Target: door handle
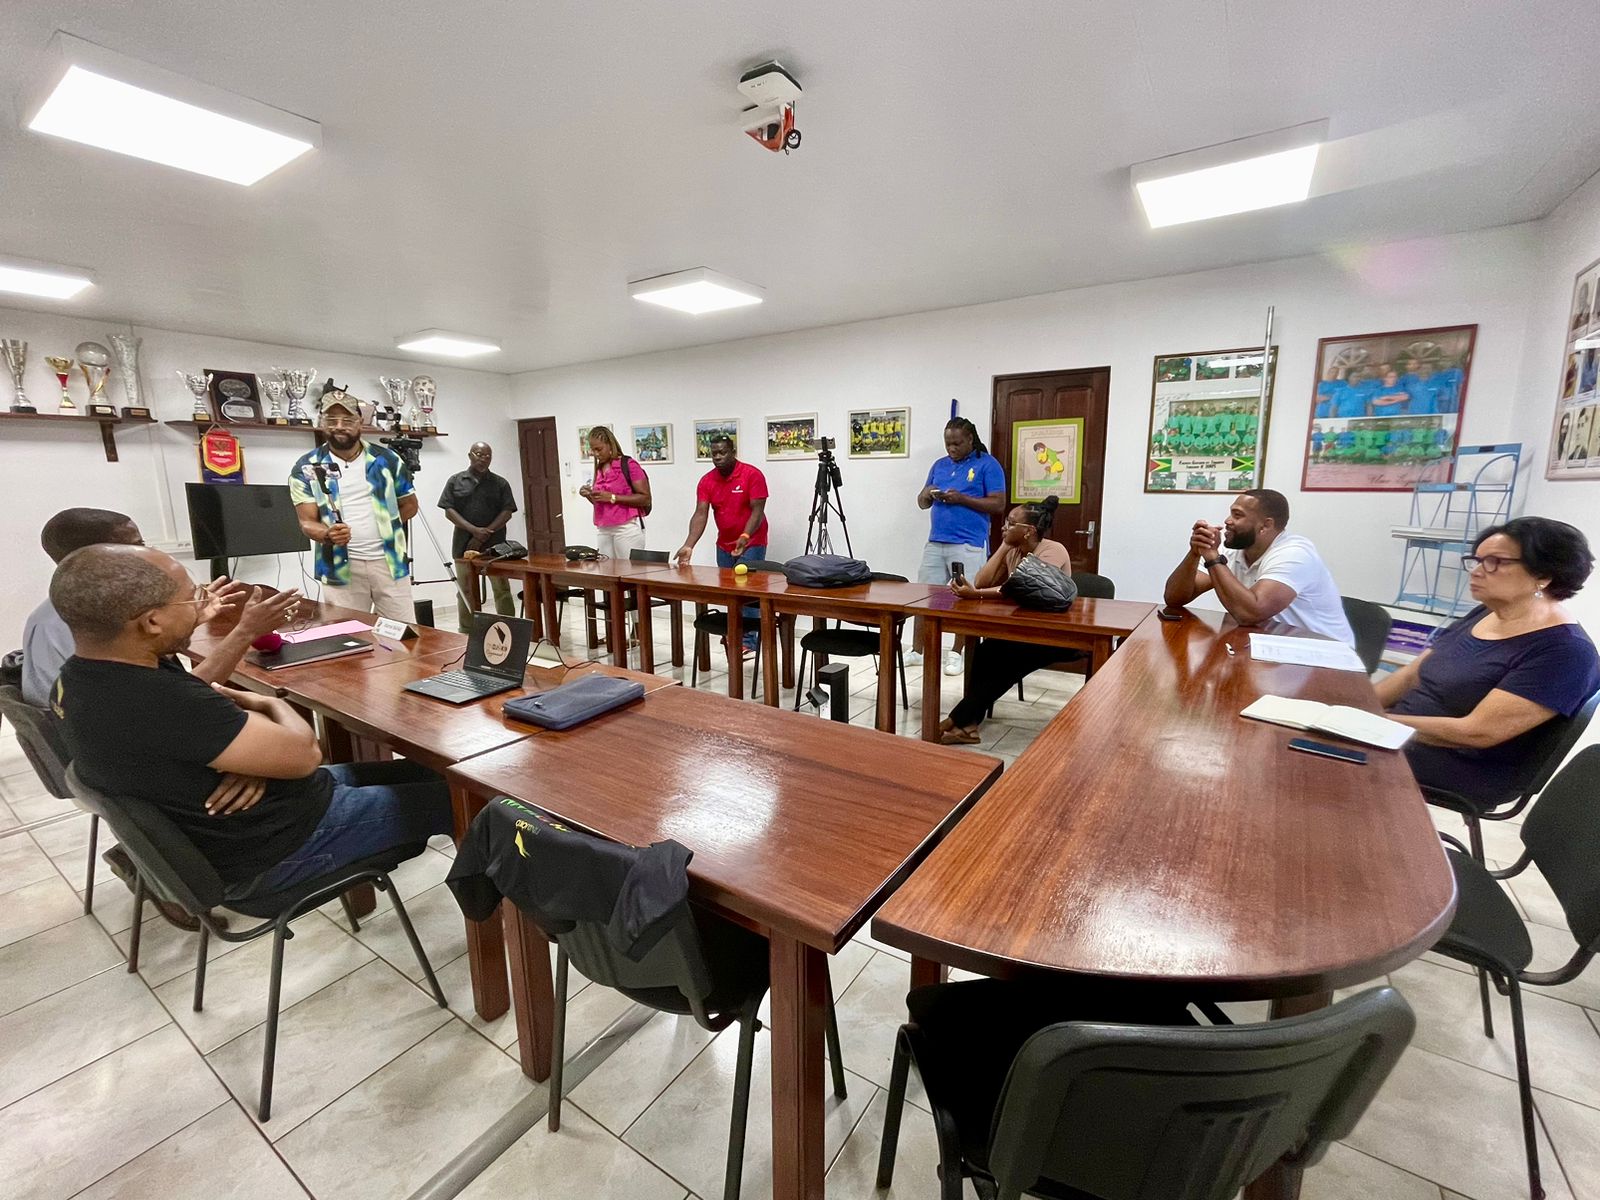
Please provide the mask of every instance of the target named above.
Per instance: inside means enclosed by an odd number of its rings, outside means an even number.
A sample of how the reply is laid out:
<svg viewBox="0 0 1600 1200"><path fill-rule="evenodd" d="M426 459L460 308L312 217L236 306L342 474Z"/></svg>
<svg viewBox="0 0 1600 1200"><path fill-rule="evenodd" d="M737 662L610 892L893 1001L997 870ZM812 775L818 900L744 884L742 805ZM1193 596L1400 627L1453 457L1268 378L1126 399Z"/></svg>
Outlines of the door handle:
<svg viewBox="0 0 1600 1200"><path fill-rule="evenodd" d="M1082 529L1075 531L1079 534L1086 534L1087 538L1086 549L1094 550L1097 528L1097 522L1089 521L1087 529Z"/></svg>

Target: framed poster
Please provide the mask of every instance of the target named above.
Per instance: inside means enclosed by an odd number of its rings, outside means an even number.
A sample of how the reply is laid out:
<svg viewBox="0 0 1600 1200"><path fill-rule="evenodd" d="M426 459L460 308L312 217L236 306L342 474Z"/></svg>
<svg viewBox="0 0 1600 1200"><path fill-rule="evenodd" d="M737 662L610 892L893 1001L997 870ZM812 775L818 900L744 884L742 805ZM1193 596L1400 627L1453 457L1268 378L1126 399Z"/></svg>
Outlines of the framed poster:
<svg viewBox="0 0 1600 1200"><path fill-rule="evenodd" d="M1012 423L1012 455L1011 504L1038 502L1050 495L1057 496L1061 504L1075 504L1081 501L1083 454L1084 418L1050 418Z"/></svg>
<svg viewBox="0 0 1600 1200"><path fill-rule="evenodd" d="M581 461L593 461L589 446L589 435L592 429L601 428L612 429L609 424L602 423L598 425L584 425L578 427L579 453Z"/></svg>
<svg viewBox="0 0 1600 1200"><path fill-rule="evenodd" d="M1600 479L1600 259L1576 274L1571 308L1565 326L1557 396L1545 474L1548 480Z"/></svg>
<svg viewBox="0 0 1600 1200"><path fill-rule="evenodd" d="M1452 477L1477 328L1476 324L1320 339L1302 477L1302 490L1361 491L1410 491L1418 482L1448 482Z"/></svg>
<svg viewBox="0 0 1600 1200"><path fill-rule="evenodd" d="M672 424L633 425L631 431L635 459L641 463L656 464L671 464L673 459Z"/></svg>
<svg viewBox="0 0 1600 1200"><path fill-rule="evenodd" d="M1272 393L1277 377L1278 348L1274 345L1266 398L1261 391L1263 356L1261 347L1196 353L1157 355L1154 360L1145 493L1207 493L1244 491L1261 485Z"/></svg>
<svg viewBox="0 0 1600 1200"><path fill-rule="evenodd" d="M849 429L849 441L848 456L854 458L904 458L909 456L909 407L879 409L853 410L848 413Z"/></svg>
<svg viewBox="0 0 1600 1200"><path fill-rule="evenodd" d="M260 392L257 377L251 373L207 369L205 373L211 376L210 401L216 422L225 424L263 424Z"/></svg>
<svg viewBox="0 0 1600 1200"><path fill-rule="evenodd" d="M817 413L768 416L765 420L766 432L766 459L771 460L809 458L814 452L814 446L817 436Z"/></svg>
<svg viewBox="0 0 1600 1200"><path fill-rule="evenodd" d="M713 437L726 437L732 439L736 451L738 447L738 418L722 418L720 419L698 419L694 421L694 429L696 453L696 462L711 462L710 443Z"/></svg>

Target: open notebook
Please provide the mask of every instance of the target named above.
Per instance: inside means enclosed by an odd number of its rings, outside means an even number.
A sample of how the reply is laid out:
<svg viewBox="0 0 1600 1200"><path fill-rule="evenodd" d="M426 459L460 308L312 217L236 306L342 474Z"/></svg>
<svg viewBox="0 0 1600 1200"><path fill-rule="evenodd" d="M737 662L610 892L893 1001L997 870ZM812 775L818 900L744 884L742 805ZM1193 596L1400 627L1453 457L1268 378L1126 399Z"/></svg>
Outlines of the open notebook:
<svg viewBox="0 0 1600 1200"><path fill-rule="evenodd" d="M1385 749L1400 749L1416 732L1411 727L1378 715L1348 706L1324 704L1320 702L1267 695L1261 697L1242 712L1242 716L1295 729L1325 733Z"/></svg>

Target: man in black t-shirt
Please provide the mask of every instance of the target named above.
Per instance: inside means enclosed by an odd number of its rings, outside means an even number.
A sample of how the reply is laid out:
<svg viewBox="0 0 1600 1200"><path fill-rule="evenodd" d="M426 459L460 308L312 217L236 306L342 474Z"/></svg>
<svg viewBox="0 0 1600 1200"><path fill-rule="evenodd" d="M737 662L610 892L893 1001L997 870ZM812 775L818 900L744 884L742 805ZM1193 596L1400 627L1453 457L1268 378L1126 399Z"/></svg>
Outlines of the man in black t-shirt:
<svg viewBox="0 0 1600 1200"><path fill-rule="evenodd" d="M438 775L404 761L322 767L316 734L286 702L206 683L183 669L176 657L216 603L171 556L139 545L96 545L77 550L61 562L51 582L50 600L73 634L77 651L63 666L52 696L75 767L86 783L104 792L149 803L162 811L218 871L231 898L274 892L356 860L451 830L448 789Z"/></svg>
<svg viewBox="0 0 1600 1200"><path fill-rule="evenodd" d="M448 477L438 504L456 528L452 540L452 556L458 560L469 550L481 552L504 538L503 531L517 508L511 487L506 479L490 470L493 452L488 443L478 442L469 448L469 468ZM515 607L508 579L491 575L490 581L497 610L501 615L514 615ZM470 631L470 612L458 594L457 599L460 627L465 632Z"/></svg>

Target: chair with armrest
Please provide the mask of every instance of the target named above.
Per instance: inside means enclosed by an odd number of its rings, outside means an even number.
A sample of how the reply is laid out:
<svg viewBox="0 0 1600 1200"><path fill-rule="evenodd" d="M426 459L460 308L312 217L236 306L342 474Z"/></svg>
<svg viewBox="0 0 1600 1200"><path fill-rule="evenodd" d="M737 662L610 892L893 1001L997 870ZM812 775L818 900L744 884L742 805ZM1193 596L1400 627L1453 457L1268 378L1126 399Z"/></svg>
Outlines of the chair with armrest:
<svg viewBox="0 0 1600 1200"><path fill-rule="evenodd" d="M720 610L698 612L691 625L696 635L692 657L690 687L697 686L699 662L712 637L726 638L728 626L727 612ZM752 572L764 571L782 572L784 563L765 559L747 561L744 565ZM758 643L753 652L752 673L750 689L752 696L756 690L760 676L761 647ZM744 632L749 633L754 629L753 614L744 610Z"/></svg>
<svg viewBox="0 0 1600 1200"><path fill-rule="evenodd" d="M24 702L19 686L0 684L0 714L14 726L24 754L41 783L53 797L77 802L67 778L69 756L55 714ZM89 813L89 841L84 892L84 913L92 914L99 830L99 817Z"/></svg>
<svg viewBox="0 0 1600 1200"><path fill-rule="evenodd" d="M812 684L816 685L818 673L830 657L858 658L869 657L873 660L875 679L878 671L877 658L880 642L877 626L859 622L846 621L829 628L823 620L819 627L804 635L800 640L801 656L796 680L804 681L808 655L814 658ZM901 642L901 636L905 620L901 618L894 622L895 664L899 675L902 706L909 712L910 705ZM870 576L871 581L908 582L906 576L873 570ZM806 690L802 681L796 689L794 707L797 712Z"/></svg>
<svg viewBox="0 0 1600 1200"><path fill-rule="evenodd" d="M1344 613L1355 636L1355 649L1369 675L1378 670L1392 625L1392 617L1385 607L1370 601L1344 596L1341 600Z"/></svg>
<svg viewBox="0 0 1600 1200"><path fill-rule="evenodd" d="M389 894L398 918L439 1008L448 1004L389 873L400 864L425 852L426 843L398 846L276 893L246 898L230 897L218 872L166 815L151 804L89 788L70 767L67 782L80 805L108 824L138 870L128 958L128 972L137 973L144 901L152 893L183 908L200 922L192 1009L202 1011L209 942L211 935L237 944L272 934L273 942L258 1115L262 1122L270 1120L285 943L295 935L291 922L330 900L340 898L354 928L356 920L344 892L368 881ZM210 910L221 905L260 921L247 929L235 930L221 924Z"/></svg>

